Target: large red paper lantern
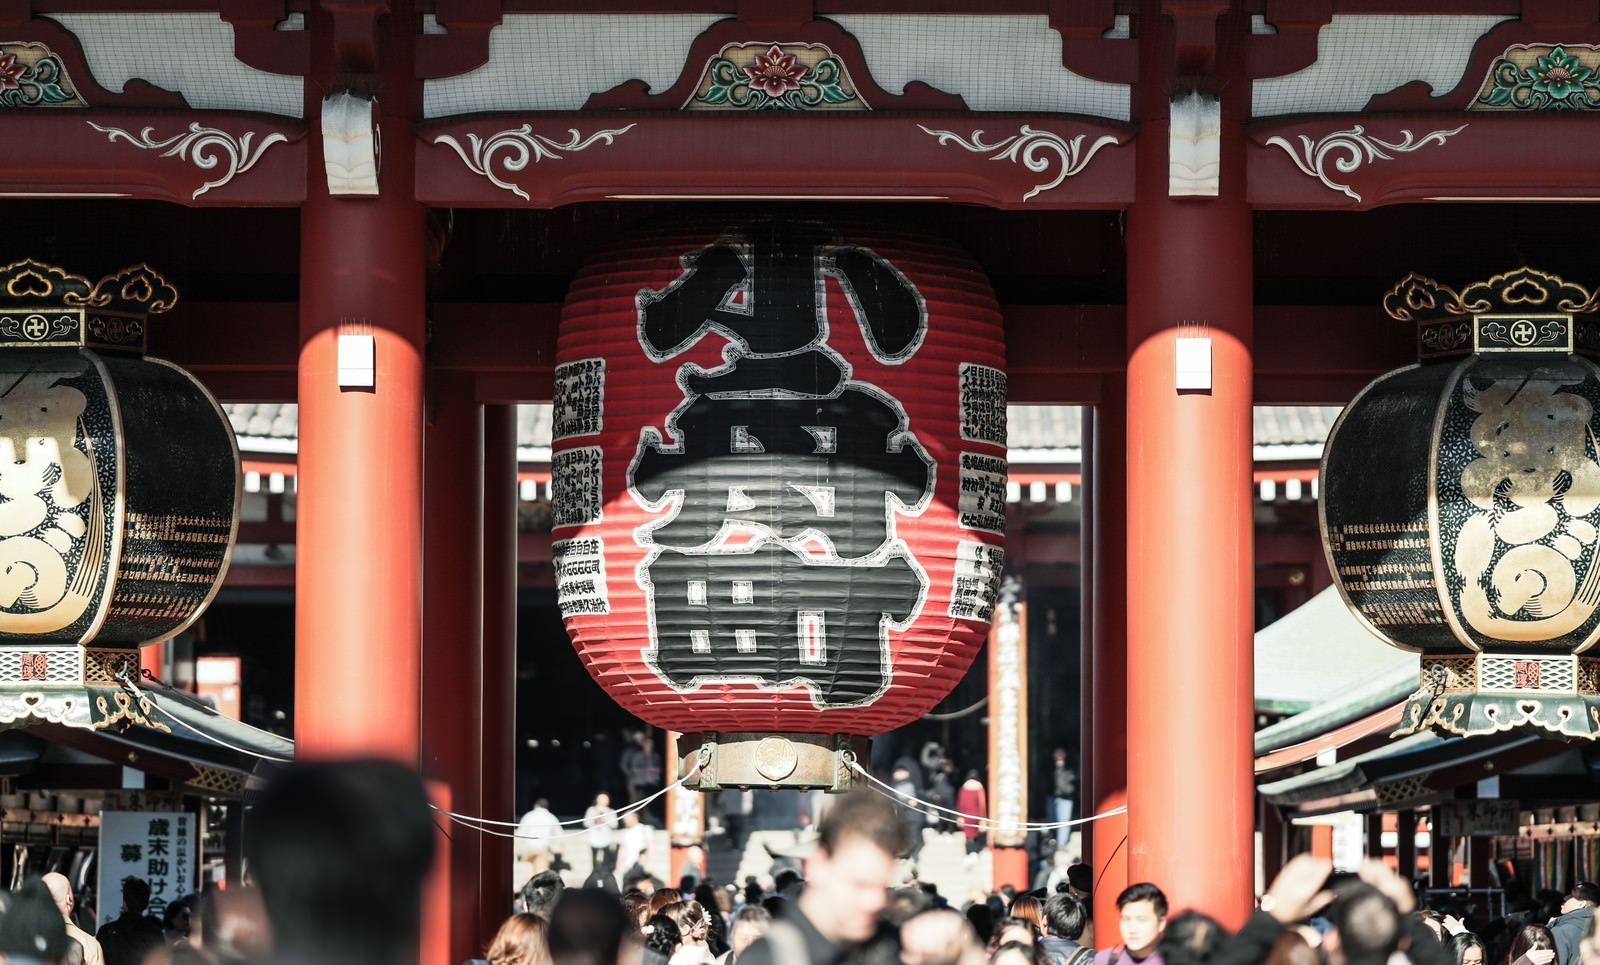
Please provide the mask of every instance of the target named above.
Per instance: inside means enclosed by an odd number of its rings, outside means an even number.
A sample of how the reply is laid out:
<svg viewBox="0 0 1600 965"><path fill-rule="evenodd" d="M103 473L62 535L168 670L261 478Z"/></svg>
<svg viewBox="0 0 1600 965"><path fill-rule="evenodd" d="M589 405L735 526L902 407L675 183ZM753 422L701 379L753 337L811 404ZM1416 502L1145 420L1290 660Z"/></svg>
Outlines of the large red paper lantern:
<svg viewBox="0 0 1600 965"><path fill-rule="evenodd" d="M659 727L685 732L872 735L917 719L951 691L985 641L1001 573L1006 485L1003 331L993 294L971 259L942 241L911 233L778 220L666 227L634 235L592 258L573 283L560 320L553 429L554 555L559 603L572 641L593 676L624 708ZM791 751L766 745L779 771Z"/></svg>

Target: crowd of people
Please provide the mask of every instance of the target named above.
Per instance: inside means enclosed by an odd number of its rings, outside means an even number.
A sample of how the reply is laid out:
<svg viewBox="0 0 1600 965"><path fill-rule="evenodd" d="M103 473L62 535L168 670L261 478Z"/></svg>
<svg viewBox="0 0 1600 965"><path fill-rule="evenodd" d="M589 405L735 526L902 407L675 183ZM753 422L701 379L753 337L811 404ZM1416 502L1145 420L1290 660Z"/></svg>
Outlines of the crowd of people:
<svg viewBox="0 0 1600 965"><path fill-rule="evenodd" d="M1119 894L1116 935L1094 935L1088 867L1075 865L1058 885L1019 893L1008 888L952 904L932 886L904 880L910 842L902 805L889 794L860 789L834 800L802 865L766 879L727 885L695 877L666 888L645 877L630 887L568 887L554 869L529 877L477 965L1600 965L1595 913L1600 887L1582 882L1568 892L1523 896L1511 914L1492 919L1465 906L1426 907L1410 884L1379 861L1369 861L1354 873L1333 873L1329 861L1305 855L1290 860L1237 932L1196 910L1171 911L1158 883L1136 883ZM71 885L62 875L31 879L0 899L0 965L388 965L418 961L424 881L434 860L435 819L416 773L390 761L294 764L271 784L256 807L246 851L254 877L249 886L197 895L187 920L156 921L145 914L150 888L136 878L124 881L122 915L92 936L75 918Z"/></svg>
<svg viewBox="0 0 1600 965"><path fill-rule="evenodd" d="M1199 910L1172 911L1160 886L1146 881L1119 893L1117 935L1094 936L1088 866L1075 865L1055 884L1019 894L1008 887L954 906L929 885L893 884L911 847L904 810L886 796L857 791L838 800L829 810L814 851L798 872L783 872L767 883L748 879L742 887L686 878L678 887L653 890L645 879L623 893L597 888L567 889L553 871L531 878L517 896L518 909L486 952L486 965L1105 965L1600 965L1600 940L1594 927L1600 887L1582 882L1568 894L1527 897L1511 914L1491 919L1464 907L1428 908L1411 884L1379 861L1368 861L1355 873L1334 873L1330 861L1302 854L1289 862L1236 933Z"/></svg>

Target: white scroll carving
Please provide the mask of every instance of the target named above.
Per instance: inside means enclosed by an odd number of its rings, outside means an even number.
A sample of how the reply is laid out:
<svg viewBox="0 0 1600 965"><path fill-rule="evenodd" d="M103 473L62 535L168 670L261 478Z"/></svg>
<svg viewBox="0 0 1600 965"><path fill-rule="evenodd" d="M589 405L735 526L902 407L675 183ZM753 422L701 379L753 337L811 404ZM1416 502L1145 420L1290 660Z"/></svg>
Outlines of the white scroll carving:
<svg viewBox="0 0 1600 965"><path fill-rule="evenodd" d="M1410 153L1430 143L1443 145L1447 139L1465 129L1465 124L1452 130L1436 130L1418 138L1408 129L1402 131L1404 138L1398 144L1367 135L1360 124L1349 130L1334 132L1316 140L1307 135L1297 135L1301 145L1298 150L1283 136L1274 136L1265 143L1282 148L1302 173L1318 179L1327 187L1341 192L1358 202L1362 200L1361 196L1347 185L1334 180L1326 169L1330 162L1335 170L1342 174L1350 174L1366 163L1377 160L1393 160L1393 155L1385 152Z"/></svg>
<svg viewBox="0 0 1600 965"><path fill-rule="evenodd" d="M1022 163L1029 171L1042 172L1050 166L1051 160L1043 152L1054 152L1062 168L1053 180L1035 185L1022 199L1026 201L1043 192L1059 186L1065 179L1082 171L1096 153L1105 145L1117 143L1117 138L1103 134L1085 152L1082 147L1086 135L1080 134L1068 141L1055 133L1037 130L1023 124L1019 133L992 143L984 143L982 129L976 129L966 138L950 131L935 130L919 124L923 131L937 138L941 145L954 143L971 152L978 153L993 151L990 160L1008 160L1014 163Z"/></svg>
<svg viewBox="0 0 1600 965"><path fill-rule="evenodd" d="M190 196L196 198L213 188L225 185L237 175L247 172L273 144L289 141L283 133L270 133L252 150L251 143L256 132L247 132L237 137L223 130L203 126L198 122L191 122L186 133L159 140L154 137L154 126L147 126L136 136L127 131L112 127L103 127L90 121L89 125L107 135L113 144L119 137L136 147L146 150L162 150L161 157L175 157L193 164L204 172L222 168L222 177L206 182Z"/></svg>
<svg viewBox="0 0 1600 965"><path fill-rule="evenodd" d="M471 133L466 134L469 146L465 148L451 135L440 135L432 143L449 145L458 155L471 171L485 177L499 187L509 190L525 200L531 200L529 195L515 184L499 178L490 167L497 162L507 172L520 172L530 164L546 159L559 160L564 156L560 152L577 152L603 141L607 145L637 125L632 123L621 128L602 130L585 137L575 128L569 129L569 139L564 142L532 133L531 125L525 124L516 129L501 131L483 138ZM503 156L496 162L496 155Z"/></svg>

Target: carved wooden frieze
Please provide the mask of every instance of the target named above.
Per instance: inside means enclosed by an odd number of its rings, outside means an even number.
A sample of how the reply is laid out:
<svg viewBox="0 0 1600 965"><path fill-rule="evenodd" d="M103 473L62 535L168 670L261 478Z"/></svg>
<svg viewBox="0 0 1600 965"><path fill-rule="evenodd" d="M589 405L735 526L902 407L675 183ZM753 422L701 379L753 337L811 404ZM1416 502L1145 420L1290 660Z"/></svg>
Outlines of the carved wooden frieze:
<svg viewBox="0 0 1600 965"><path fill-rule="evenodd" d="M759 110L741 122L736 138L717 111L693 111L647 116L590 115L588 124L575 124L571 114L482 115L418 125L417 200L438 206L500 206L521 203L542 208L588 200L915 200L986 204L1010 208L1112 208L1130 203L1133 194L1132 131L1127 125L1087 117L987 112L980 123L957 124L950 114Z"/></svg>
<svg viewBox="0 0 1600 965"><path fill-rule="evenodd" d="M101 107L182 108L188 106L182 96L141 81L129 81L120 92L109 91L97 84L78 39L54 21L36 18L0 33L0 111L23 109Z"/></svg>
<svg viewBox="0 0 1600 965"><path fill-rule="evenodd" d="M44 44L25 42L0 42L0 107L83 107L88 105L78 93L60 56Z"/></svg>
<svg viewBox="0 0 1600 965"><path fill-rule="evenodd" d="M1578 26L1513 20L1502 23L1479 38L1454 88L1436 90L1417 81L1371 99L1366 109L1372 112L1413 111L1554 111L1593 110L1600 106L1600 24Z"/></svg>
<svg viewBox="0 0 1600 965"><path fill-rule="evenodd" d="M775 111L967 110L963 99L918 82L907 84L904 93L896 95L881 88L873 78L858 41L834 22L819 19L781 30L731 19L717 22L699 36L689 48L680 78L666 91L652 92L644 81L631 80L587 99L585 110L654 110Z"/></svg>

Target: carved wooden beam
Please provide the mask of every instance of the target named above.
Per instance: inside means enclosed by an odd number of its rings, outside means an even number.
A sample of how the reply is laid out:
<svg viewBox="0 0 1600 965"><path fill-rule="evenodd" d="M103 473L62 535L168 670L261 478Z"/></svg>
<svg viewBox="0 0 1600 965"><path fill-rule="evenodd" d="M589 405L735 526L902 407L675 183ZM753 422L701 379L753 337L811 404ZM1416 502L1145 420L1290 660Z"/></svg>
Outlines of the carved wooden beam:
<svg viewBox="0 0 1600 965"><path fill-rule="evenodd" d="M1395 203L1425 201L1600 201L1600 172L1590 160L1600 148L1600 132L1590 118L1576 112L1525 114L1497 112L1435 113L1380 116L1365 114L1324 115L1257 122L1248 127L1250 146L1248 198L1257 209L1360 210Z"/></svg>
<svg viewBox="0 0 1600 965"><path fill-rule="evenodd" d="M187 205L297 205L305 198L306 128L302 121L271 115L224 111L183 112L66 110L17 111L7 114L7 143L28 147L0 155L0 197L124 197L171 201Z"/></svg>
<svg viewBox="0 0 1600 965"><path fill-rule="evenodd" d="M1114 27L1116 15L1114 0L1049 0L1049 24L1062 36L1062 64L1069 70L1092 79L1110 83L1131 84L1137 80L1139 63L1137 41L1129 38L1109 39L1103 35Z"/></svg>
<svg viewBox="0 0 1600 965"><path fill-rule="evenodd" d="M234 55L241 61L260 70L282 74L303 75L309 71L309 32L305 30L280 30L276 27L286 19L289 13L285 0L219 0L219 13L234 29Z"/></svg>
<svg viewBox="0 0 1600 965"><path fill-rule="evenodd" d="M320 0L321 6L332 16L334 45L340 66L345 73L370 74L377 70L377 21L379 16L389 12L388 0Z"/></svg>
<svg viewBox="0 0 1600 965"><path fill-rule="evenodd" d="M490 33L502 20L500 0L435 0L435 16L440 26L447 30L446 34L419 34L417 38L416 74L419 78L434 79L466 73L488 63Z"/></svg>
<svg viewBox="0 0 1600 965"><path fill-rule="evenodd" d="M553 206L587 200L824 199L944 200L1006 208L1118 208L1133 201L1132 129L1115 121L1064 115L992 113L973 115L823 111L784 117L768 110L742 118L737 137L730 138L726 121L712 112L490 115L419 124L416 195L425 204L460 207Z"/></svg>

